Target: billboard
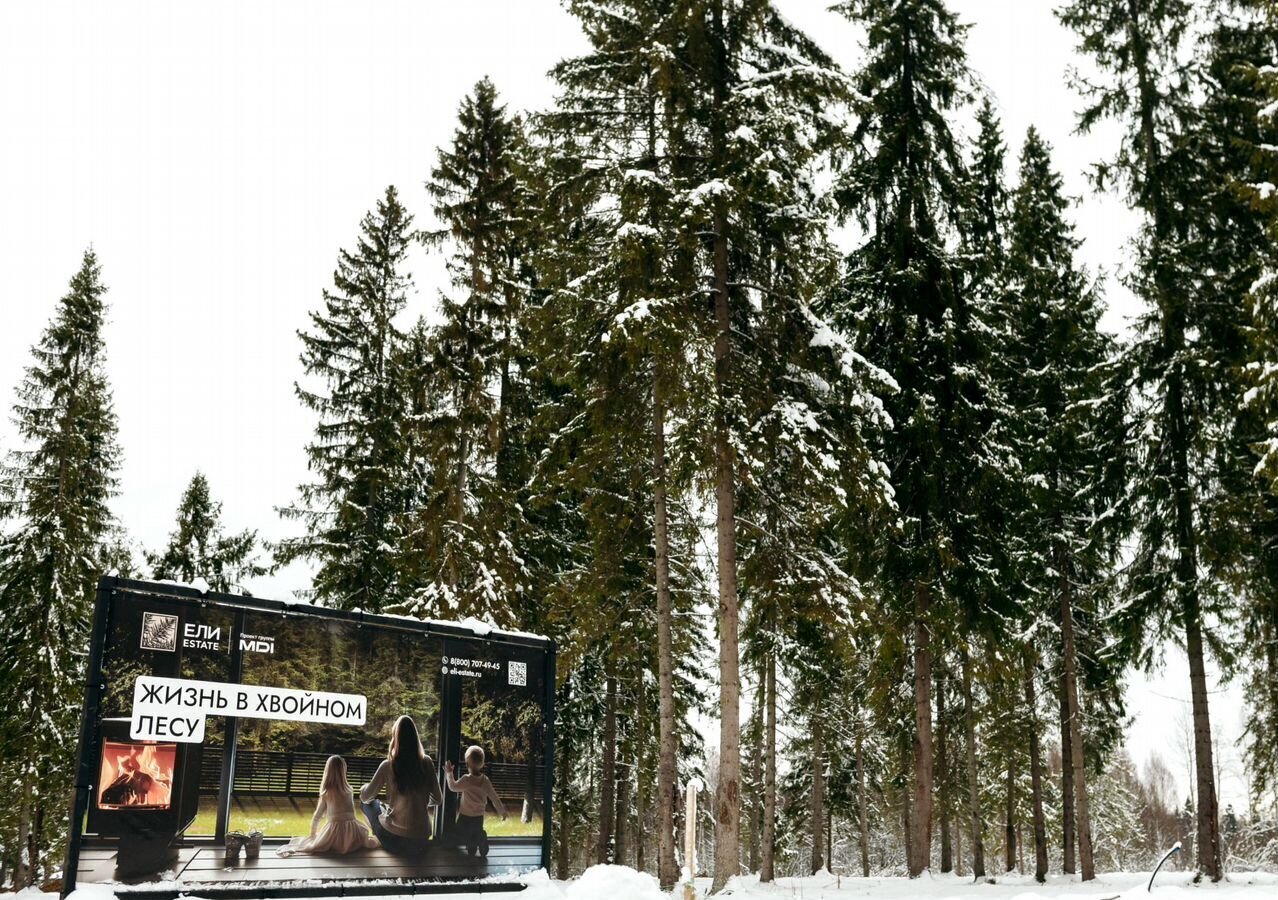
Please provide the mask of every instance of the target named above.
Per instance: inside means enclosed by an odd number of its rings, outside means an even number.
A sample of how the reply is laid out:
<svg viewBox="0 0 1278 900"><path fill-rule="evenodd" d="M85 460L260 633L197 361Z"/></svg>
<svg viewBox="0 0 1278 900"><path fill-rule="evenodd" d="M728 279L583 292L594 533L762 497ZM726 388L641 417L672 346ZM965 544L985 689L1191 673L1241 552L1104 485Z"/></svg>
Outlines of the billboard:
<svg viewBox="0 0 1278 900"><path fill-rule="evenodd" d="M69 892L78 883L126 883L179 893L215 893L219 884L242 895L246 882L276 896L292 882L351 894L355 882L391 879L413 883L522 873L549 863L555 646L543 637L210 593L178 585L103 578L97 595L64 888Z"/></svg>

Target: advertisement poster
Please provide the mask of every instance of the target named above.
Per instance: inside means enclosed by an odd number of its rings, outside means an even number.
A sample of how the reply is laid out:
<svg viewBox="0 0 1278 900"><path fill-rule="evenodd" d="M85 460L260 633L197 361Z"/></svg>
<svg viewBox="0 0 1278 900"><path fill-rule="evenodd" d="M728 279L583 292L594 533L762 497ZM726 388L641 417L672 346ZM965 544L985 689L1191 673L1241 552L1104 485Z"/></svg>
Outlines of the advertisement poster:
<svg viewBox="0 0 1278 900"><path fill-rule="evenodd" d="M172 585L104 579L99 592L68 870L78 883L109 882L181 887L230 882L468 879L528 871L545 865L549 831L554 649L547 639L431 623L205 593Z"/></svg>

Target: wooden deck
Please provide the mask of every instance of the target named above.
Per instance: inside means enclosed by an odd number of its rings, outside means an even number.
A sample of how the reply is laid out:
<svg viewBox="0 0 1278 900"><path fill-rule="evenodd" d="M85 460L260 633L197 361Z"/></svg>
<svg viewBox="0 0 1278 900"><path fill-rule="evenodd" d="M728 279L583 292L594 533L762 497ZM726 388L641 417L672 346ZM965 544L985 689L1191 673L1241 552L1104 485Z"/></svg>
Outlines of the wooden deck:
<svg viewBox="0 0 1278 900"><path fill-rule="evenodd" d="M487 858L471 857L459 850L446 847L431 847L424 855L413 857L395 857L380 848L342 856L277 856L278 846L264 846L258 859L248 860L242 856L229 866L220 847L188 847L180 849L178 863L161 879L138 884L143 889L170 887L180 889L202 885L249 883L265 886L288 882L305 881L395 880L413 882L470 881L497 876L515 876L540 868L540 844L532 842L506 842L494 840ZM114 873L116 852L113 848L82 848L77 872L78 884L116 882Z"/></svg>

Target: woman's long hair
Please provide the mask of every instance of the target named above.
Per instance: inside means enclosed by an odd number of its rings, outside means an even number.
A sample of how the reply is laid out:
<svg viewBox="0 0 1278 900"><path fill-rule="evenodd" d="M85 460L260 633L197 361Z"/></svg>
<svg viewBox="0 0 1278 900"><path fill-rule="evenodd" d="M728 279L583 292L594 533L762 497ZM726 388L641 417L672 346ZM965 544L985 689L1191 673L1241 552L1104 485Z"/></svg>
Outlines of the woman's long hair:
<svg viewBox="0 0 1278 900"><path fill-rule="evenodd" d="M326 763L322 778L319 792L321 796L331 790L348 795L354 793L348 781L347 768L344 758L338 755L334 755L329 757Z"/></svg>
<svg viewBox="0 0 1278 900"><path fill-rule="evenodd" d="M425 793L432 775L427 764L427 757L420 741L418 730L413 719L407 715L401 715L396 721L392 729L388 752L388 757L397 789L402 793Z"/></svg>

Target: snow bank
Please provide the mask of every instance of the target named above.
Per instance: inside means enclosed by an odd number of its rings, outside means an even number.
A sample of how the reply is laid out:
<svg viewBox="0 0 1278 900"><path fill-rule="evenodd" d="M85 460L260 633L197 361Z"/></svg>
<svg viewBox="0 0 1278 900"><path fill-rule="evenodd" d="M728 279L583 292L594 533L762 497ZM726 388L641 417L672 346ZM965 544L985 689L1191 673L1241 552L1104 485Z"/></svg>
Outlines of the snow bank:
<svg viewBox="0 0 1278 900"><path fill-rule="evenodd" d="M1037 885L1031 876L1005 875L975 885L969 877L924 874L923 878L838 876L825 871L805 878L782 878L771 884L760 884L756 875L733 879L719 896L736 900L1138 900L1266 900L1278 896L1278 873L1233 873L1222 884L1194 884L1189 871L1160 872L1152 893L1145 893L1150 873L1107 873L1084 885L1076 876L1049 876L1047 884ZM543 869L518 878L528 889L513 896L523 900L669 900L683 896L677 888L673 895L662 893L655 878L625 866L603 865L590 868L580 877L568 882L553 881ZM73 900L114 900L110 885L86 885L72 894ZM54 900L52 895L29 889L18 894L3 895L14 900ZM449 895L456 900L481 900L494 896L490 893L461 892ZM698 896L709 896L709 879L697 879ZM389 884L386 897L398 900Z"/></svg>
<svg viewBox="0 0 1278 900"><path fill-rule="evenodd" d="M643 900L666 900L667 895L662 892L655 877L626 866L610 865L596 865L566 885L565 900Z"/></svg>

